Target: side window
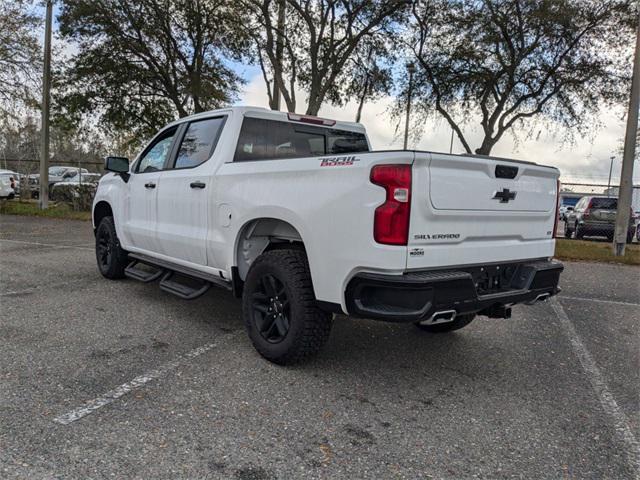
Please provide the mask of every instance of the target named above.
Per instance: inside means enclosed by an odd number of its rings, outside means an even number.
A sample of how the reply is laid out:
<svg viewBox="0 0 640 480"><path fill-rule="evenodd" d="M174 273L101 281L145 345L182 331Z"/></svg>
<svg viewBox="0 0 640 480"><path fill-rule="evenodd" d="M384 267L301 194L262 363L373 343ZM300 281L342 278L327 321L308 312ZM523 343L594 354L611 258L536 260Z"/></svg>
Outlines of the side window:
<svg viewBox="0 0 640 480"><path fill-rule="evenodd" d="M340 154L360 152L364 152L369 151L369 149L365 135L361 133L339 130L327 132L327 154Z"/></svg>
<svg viewBox="0 0 640 480"><path fill-rule="evenodd" d="M177 126L166 131L154 141L143 154L136 168L136 173L143 173L161 170L164 168L164 164L170 152L171 147L177 128Z"/></svg>
<svg viewBox="0 0 640 480"><path fill-rule="evenodd" d="M585 207L587 202L587 198L586 197L582 197L576 206L575 210L584 210Z"/></svg>
<svg viewBox="0 0 640 480"><path fill-rule="evenodd" d="M190 123L181 143L176 159L174 169L194 167L200 165L210 158L216 145L220 133L225 121L225 117L219 117L196 121Z"/></svg>

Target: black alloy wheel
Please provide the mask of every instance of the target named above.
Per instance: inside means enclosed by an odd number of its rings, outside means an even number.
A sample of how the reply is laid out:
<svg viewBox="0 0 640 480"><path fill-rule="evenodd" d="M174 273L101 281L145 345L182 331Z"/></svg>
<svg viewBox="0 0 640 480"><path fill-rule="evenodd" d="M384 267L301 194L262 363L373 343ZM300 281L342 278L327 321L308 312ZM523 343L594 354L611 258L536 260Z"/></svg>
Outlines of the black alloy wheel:
<svg viewBox="0 0 640 480"><path fill-rule="evenodd" d="M108 216L103 218L100 222L95 233L96 238L95 249L97 263L100 273L105 277L111 279L118 279L124 277L124 271L128 262L128 253L121 247L116 231L114 222L112 217Z"/></svg>
<svg viewBox="0 0 640 480"><path fill-rule="evenodd" d="M270 343L280 343L288 334L290 327L291 310L289 301L285 286L278 278L272 274L266 274L261 277L255 292L253 292L251 302L253 320L258 331L263 338Z"/></svg>
<svg viewBox="0 0 640 480"><path fill-rule="evenodd" d="M108 270L112 260L113 252L113 240L109 229L104 228L98 230L96 237L96 255L100 270Z"/></svg>

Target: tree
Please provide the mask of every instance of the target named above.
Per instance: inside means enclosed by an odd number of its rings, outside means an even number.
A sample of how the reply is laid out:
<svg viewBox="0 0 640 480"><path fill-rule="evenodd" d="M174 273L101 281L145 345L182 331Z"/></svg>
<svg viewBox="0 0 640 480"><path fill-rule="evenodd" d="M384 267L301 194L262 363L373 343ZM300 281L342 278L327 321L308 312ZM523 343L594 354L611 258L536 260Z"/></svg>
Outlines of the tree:
<svg viewBox="0 0 640 480"><path fill-rule="evenodd" d="M41 57L37 34L37 28L41 22L36 16L28 12L27 7L31 3L21 0L0 0L0 111L5 113L9 111L14 113L22 107L36 105L35 93L38 89L39 74L41 69Z"/></svg>
<svg viewBox="0 0 640 480"><path fill-rule="evenodd" d="M295 89L300 86L308 93L307 114L316 115L325 100L339 103L355 91L346 89L344 85L351 85L350 76L358 63L355 59L358 49L368 42L379 41L395 27L408 5L408 0L381 0L374 2L367 0L241 0L252 18L247 29L253 41L253 53L262 69L272 109L276 103L275 95L281 93L289 111L295 111L297 104Z"/></svg>
<svg viewBox="0 0 640 480"><path fill-rule="evenodd" d="M237 58L244 42L237 29L237 13L232 0L66 0L63 5L60 16L60 30L64 38L77 42L79 49L58 85L57 104L65 109L64 115L75 120L84 115L97 113L104 124L118 131L149 135L172 119L226 105L234 99L242 81L225 62L225 58Z"/></svg>
<svg viewBox="0 0 640 480"><path fill-rule="evenodd" d="M633 22L631 2L624 0L425 0L415 2L412 8L412 21L408 36L408 49L416 64L415 87L418 115L427 116L436 113L447 121L468 153L473 151L464 126L479 118L483 136L482 142L474 151L479 154L488 154L505 133L515 126L524 126L529 119L544 118L583 134L597 123L596 115L602 106L619 102L625 97L630 71L630 50Z"/></svg>
<svg viewBox="0 0 640 480"><path fill-rule="evenodd" d="M343 93L338 91L339 95L332 98L332 103L342 104L353 97L359 102L354 121L360 122L363 108L366 101L374 100L385 94L389 94L393 85L392 70L392 56L388 48L388 41L379 39L369 39L356 53L350 63L350 81L345 83L346 88Z"/></svg>

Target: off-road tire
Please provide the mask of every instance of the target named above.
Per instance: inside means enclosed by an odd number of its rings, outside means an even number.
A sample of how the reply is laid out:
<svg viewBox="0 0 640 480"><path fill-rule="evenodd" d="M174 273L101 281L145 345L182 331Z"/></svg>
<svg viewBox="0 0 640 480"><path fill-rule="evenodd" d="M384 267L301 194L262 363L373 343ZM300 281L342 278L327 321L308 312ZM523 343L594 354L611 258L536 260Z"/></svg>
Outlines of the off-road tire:
<svg viewBox="0 0 640 480"><path fill-rule="evenodd" d="M423 325L418 322L414 324L421 330L432 333L444 333L457 330L462 328L466 326L473 321L476 315L474 314L465 314L456 316L452 322L430 325Z"/></svg>
<svg viewBox="0 0 640 480"><path fill-rule="evenodd" d="M128 264L128 254L121 246L116 233L113 217L107 215L101 221L96 230L96 248L95 246L97 264L100 272L105 278L112 279L120 279L124 277L124 271ZM109 251L104 251L105 247Z"/></svg>
<svg viewBox="0 0 640 480"><path fill-rule="evenodd" d="M332 316L318 308L314 293L306 254L303 250L291 249L280 249L265 252L254 261L250 268L244 285L242 302L243 316L248 334L256 350L266 359L280 365L299 363L306 360L317 353L328 340L332 324ZM265 332L259 329L258 324L267 321L254 307L257 298L261 300L257 303L264 301L265 291L262 281L266 277L275 277L287 300L287 330L282 339L275 342L265 338Z"/></svg>

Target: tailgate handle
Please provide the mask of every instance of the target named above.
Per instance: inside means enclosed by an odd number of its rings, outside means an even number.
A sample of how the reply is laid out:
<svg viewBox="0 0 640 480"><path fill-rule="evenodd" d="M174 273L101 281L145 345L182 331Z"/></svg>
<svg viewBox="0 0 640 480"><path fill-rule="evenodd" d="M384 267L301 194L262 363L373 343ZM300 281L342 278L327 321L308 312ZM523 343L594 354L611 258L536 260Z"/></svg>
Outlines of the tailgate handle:
<svg viewBox="0 0 640 480"><path fill-rule="evenodd" d="M496 178L510 179L514 179L517 175L518 171L518 167L509 166L505 165L496 165L495 170L495 174Z"/></svg>

